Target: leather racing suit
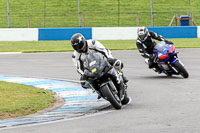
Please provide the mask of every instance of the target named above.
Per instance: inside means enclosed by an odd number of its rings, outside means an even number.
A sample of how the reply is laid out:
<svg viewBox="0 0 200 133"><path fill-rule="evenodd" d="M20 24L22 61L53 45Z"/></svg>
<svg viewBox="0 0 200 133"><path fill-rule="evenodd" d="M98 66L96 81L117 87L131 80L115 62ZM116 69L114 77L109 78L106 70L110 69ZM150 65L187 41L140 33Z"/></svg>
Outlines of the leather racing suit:
<svg viewBox="0 0 200 133"><path fill-rule="evenodd" d="M105 48L99 41L91 40L86 40L87 45L87 49L86 53L79 53L76 51L74 51L72 56L72 60L74 64L77 68L77 72L82 75L84 74L84 68L83 63L84 65L84 60L87 54L97 52L101 53L107 58L109 58L114 59L112 55L111 56L111 51Z"/></svg>
<svg viewBox="0 0 200 133"><path fill-rule="evenodd" d="M156 63L153 62L154 59L153 54L153 50L156 44L156 43L153 39L160 41L166 41L168 43L173 43L167 40L163 37L162 36L157 34L157 33L150 31L146 31L148 32L147 35L146 39L145 40L141 40L138 36L136 43L138 49L140 53L144 58L148 58L149 59L148 62L149 68L154 68L159 69Z"/></svg>
<svg viewBox="0 0 200 133"><path fill-rule="evenodd" d="M93 40L86 40L87 45L87 49L85 53L79 53L76 51L73 52L72 56L72 60L74 64L77 68L77 71L81 76L80 80L86 80L86 77L84 75L84 59L86 58L87 54L91 53L98 52L102 54L107 58L109 63L112 65L114 64L114 63L117 59L112 56L111 51L103 46L99 41ZM129 81L128 80L124 75L122 72L122 77L125 84ZM81 84L83 88L87 88L84 83L81 82ZM121 64L122 66L120 67L123 67L123 63Z"/></svg>

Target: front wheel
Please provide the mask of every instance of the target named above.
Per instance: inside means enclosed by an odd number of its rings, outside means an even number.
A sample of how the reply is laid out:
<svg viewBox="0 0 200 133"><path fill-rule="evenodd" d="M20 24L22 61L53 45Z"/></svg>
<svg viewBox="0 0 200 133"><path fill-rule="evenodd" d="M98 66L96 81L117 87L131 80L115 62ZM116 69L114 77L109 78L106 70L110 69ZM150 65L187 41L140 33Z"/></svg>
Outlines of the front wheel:
<svg viewBox="0 0 200 133"><path fill-rule="evenodd" d="M176 60L174 64L173 64L175 69L185 78L188 78L189 76L188 72L186 70L182 64L177 60L177 62Z"/></svg>
<svg viewBox="0 0 200 133"><path fill-rule="evenodd" d="M121 101L117 94L115 93L117 92L112 91L114 90L107 85L109 84L104 85L101 89L101 93L102 92L104 98L110 102L112 106L116 109L121 109L122 105Z"/></svg>

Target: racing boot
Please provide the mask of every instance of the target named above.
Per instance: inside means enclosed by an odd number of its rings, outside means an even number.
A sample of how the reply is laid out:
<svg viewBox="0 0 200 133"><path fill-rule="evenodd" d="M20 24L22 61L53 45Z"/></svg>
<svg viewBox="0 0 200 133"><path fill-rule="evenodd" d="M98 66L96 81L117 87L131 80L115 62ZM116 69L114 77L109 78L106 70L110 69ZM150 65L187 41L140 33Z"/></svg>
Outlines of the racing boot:
<svg viewBox="0 0 200 133"><path fill-rule="evenodd" d="M156 73L157 71L160 75L162 72L162 71L158 65L159 64L155 64Z"/></svg>
<svg viewBox="0 0 200 133"><path fill-rule="evenodd" d="M102 98L100 97L102 96L98 94L97 100L98 99Z"/></svg>
<svg viewBox="0 0 200 133"><path fill-rule="evenodd" d="M159 73L160 74L163 72L159 69L161 68L156 67L151 69L155 70L154 71Z"/></svg>
<svg viewBox="0 0 200 133"><path fill-rule="evenodd" d="M157 69L157 72L160 74L163 72L159 69Z"/></svg>
<svg viewBox="0 0 200 133"><path fill-rule="evenodd" d="M98 95L97 99L100 99L102 97L99 91L96 91Z"/></svg>

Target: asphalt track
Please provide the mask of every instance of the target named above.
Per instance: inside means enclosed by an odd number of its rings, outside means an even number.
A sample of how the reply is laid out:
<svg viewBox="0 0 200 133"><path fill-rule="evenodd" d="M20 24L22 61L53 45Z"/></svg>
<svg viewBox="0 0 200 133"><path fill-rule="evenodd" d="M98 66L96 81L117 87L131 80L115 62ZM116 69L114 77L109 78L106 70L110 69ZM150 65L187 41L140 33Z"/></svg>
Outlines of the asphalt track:
<svg viewBox="0 0 200 133"><path fill-rule="evenodd" d="M100 114L77 119L57 121L45 124L27 125L0 129L0 133L46 133L44 132L53 133L64 133L68 132L73 133L98 133L102 132L109 133L155 133L167 132L172 133L200 133L200 87L199 89L200 81L200 49L194 49L178 49L180 58L183 63L190 74L189 79L184 79L180 76L167 77L163 74L158 74L153 71L148 69L143 59L139 54L138 51L113 51L113 55L123 61L125 65L124 72L129 79L128 87L128 92L132 99L132 103L120 110ZM75 80L79 79L79 75L76 72L71 60L71 52L66 52L62 53L45 53L23 54L10 54L6 55L4 54L0 55L0 59L1 63L0 68L0 74L3 75L13 76L14 75L28 77L43 77Z"/></svg>

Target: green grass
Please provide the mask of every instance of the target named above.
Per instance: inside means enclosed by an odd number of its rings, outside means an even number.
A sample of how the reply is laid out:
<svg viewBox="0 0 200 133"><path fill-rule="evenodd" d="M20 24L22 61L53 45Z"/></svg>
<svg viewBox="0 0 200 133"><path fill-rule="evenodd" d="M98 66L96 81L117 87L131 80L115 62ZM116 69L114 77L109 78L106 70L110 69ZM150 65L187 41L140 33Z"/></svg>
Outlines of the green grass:
<svg viewBox="0 0 200 133"><path fill-rule="evenodd" d="M0 42L0 52L25 52L23 53L32 52L56 52L73 51L73 50L70 44L70 41L32 41L28 42L24 41L26 42ZM136 44L136 40L100 40L100 41L105 47L110 49L113 50L130 50L137 49ZM200 48L200 39L167 39L170 40L175 43L176 48Z"/></svg>
<svg viewBox="0 0 200 133"><path fill-rule="evenodd" d="M52 95L52 93L43 89L31 87L32 86L20 85L22 84L9 83L0 81L0 119L10 118L22 116L35 113L36 112L45 108L46 108L51 105L55 102L55 100Z"/></svg>
<svg viewBox="0 0 200 133"><path fill-rule="evenodd" d="M126 27L132 27L137 26L136 18L139 18L139 26L152 26L151 19L151 0L91 0L80 0L81 16L82 22L82 26L91 27L119 27L117 26ZM78 4L78 0L10 0L10 27L27 27L30 23L30 27L79 27ZM192 12L193 19L194 19L197 25L200 25L200 1L198 0L153 0L154 14L154 22L155 26L168 26L175 13L179 16L188 14L188 12ZM0 27L8 27L7 18L7 2L8 1L4 0L0 2ZM190 6L188 5L190 1Z"/></svg>
<svg viewBox="0 0 200 133"><path fill-rule="evenodd" d="M101 41L100 42L105 45L104 46L110 49L115 50L130 50L137 49L136 44L136 40L114 40L110 41L112 40L106 41L103 40ZM200 39L167 39L173 42L176 48L200 48Z"/></svg>
<svg viewBox="0 0 200 133"><path fill-rule="evenodd" d="M40 52L45 52L62 51L67 51L72 50L71 46L69 42L69 41L38 41L22 41L17 42L0 42L0 52L35 52L33 51Z"/></svg>

